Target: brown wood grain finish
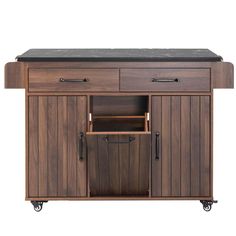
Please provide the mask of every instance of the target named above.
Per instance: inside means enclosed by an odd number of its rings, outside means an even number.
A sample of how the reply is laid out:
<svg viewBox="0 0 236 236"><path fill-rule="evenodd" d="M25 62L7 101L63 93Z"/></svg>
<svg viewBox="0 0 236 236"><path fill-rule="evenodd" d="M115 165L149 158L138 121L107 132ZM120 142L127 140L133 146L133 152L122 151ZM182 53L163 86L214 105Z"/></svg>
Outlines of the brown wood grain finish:
<svg viewBox="0 0 236 236"><path fill-rule="evenodd" d="M85 132L86 128L86 97L82 96L29 96L29 145L28 143L29 151L28 156L29 162L28 175L29 183L27 196L32 197L72 197L81 196L85 197L87 195L86 162L86 158L79 160L77 147L78 141L77 135L78 136L80 132Z"/></svg>
<svg viewBox="0 0 236 236"><path fill-rule="evenodd" d="M210 196L211 180L210 144L211 140L210 130L211 124L210 114L211 108L210 96L152 96L152 129L153 133L160 132L161 146L159 161L155 159L155 138L153 134L152 149L152 196L157 196L170 197L170 196L191 197Z"/></svg>
<svg viewBox="0 0 236 236"><path fill-rule="evenodd" d="M210 85L210 69L120 69L120 90L123 91L210 91L211 86Z"/></svg>
<svg viewBox="0 0 236 236"><path fill-rule="evenodd" d="M213 88L234 88L234 67L232 63L226 62L221 62L217 63L213 63L212 66L211 75L213 82Z"/></svg>
<svg viewBox="0 0 236 236"><path fill-rule="evenodd" d="M119 91L119 69L29 69L29 92L38 91L90 91ZM64 79L64 82L60 81L61 78Z"/></svg>
<svg viewBox="0 0 236 236"><path fill-rule="evenodd" d="M149 185L149 175L150 145L150 135L146 134L131 135L136 139L128 143L122 143L128 141L130 135L108 135L109 143L104 140L105 135L91 135L87 136L89 169L90 193L91 196L111 196L134 195L148 195Z"/></svg>
<svg viewBox="0 0 236 236"><path fill-rule="evenodd" d="M25 72L25 64L21 62L10 62L5 65L5 88L25 88L26 75Z"/></svg>
<svg viewBox="0 0 236 236"><path fill-rule="evenodd" d="M30 97L29 98L29 110L28 108L29 114L29 120L28 118L29 123L28 128L29 134L28 139L29 143L28 154L28 170L29 172L27 177L29 182L28 183L28 196L31 197L35 197L39 196L39 158L38 141L39 137L38 136L38 98L34 96Z"/></svg>

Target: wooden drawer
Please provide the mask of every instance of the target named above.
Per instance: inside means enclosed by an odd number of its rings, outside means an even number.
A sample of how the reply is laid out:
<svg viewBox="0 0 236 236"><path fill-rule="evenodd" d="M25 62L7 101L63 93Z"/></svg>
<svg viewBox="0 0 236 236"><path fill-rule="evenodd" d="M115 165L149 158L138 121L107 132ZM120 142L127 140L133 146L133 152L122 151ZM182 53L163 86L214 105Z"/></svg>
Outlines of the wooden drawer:
<svg viewBox="0 0 236 236"><path fill-rule="evenodd" d="M149 186L149 173L151 136L150 132L120 132L112 133L110 132L106 133L92 132L87 134L86 138L87 142L88 158L88 164L90 196L135 196L148 196Z"/></svg>
<svg viewBox="0 0 236 236"><path fill-rule="evenodd" d="M210 91L211 86L210 85L210 73L209 69L121 69L120 78L120 90L123 91Z"/></svg>
<svg viewBox="0 0 236 236"><path fill-rule="evenodd" d="M50 69L43 68L45 69L29 69L29 91L104 91L119 91L119 69L56 69L48 68Z"/></svg>

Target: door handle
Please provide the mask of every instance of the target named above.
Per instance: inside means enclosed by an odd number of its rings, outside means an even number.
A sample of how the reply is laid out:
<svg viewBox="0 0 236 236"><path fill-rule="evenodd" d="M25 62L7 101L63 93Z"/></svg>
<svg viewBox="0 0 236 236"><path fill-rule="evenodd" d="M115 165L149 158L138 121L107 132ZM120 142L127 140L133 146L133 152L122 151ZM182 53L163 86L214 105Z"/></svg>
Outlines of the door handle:
<svg viewBox="0 0 236 236"><path fill-rule="evenodd" d="M152 82L180 82L178 78L152 78Z"/></svg>
<svg viewBox="0 0 236 236"><path fill-rule="evenodd" d="M159 147L160 143L160 133L158 132L157 131L155 135L156 141L155 139L156 143L155 148L156 148L155 153L155 159L158 160L160 159L160 145Z"/></svg>
<svg viewBox="0 0 236 236"><path fill-rule="evenodd" d="M131 142L135 140L135 137L130 137L129 136L128 141L109 141L109 137L108 136L105 136L104 138L103 136L103 140L109 144L126 144Z"/></svg>
<svg viewBox="0 0 236 236"><path fill-rule="evenodd" d="M84 83L89 81L88 78L78 79L69 79L61 78L60 77L59 82L75 82Z"/></svg>
<svg viewBox="0 0 236 236"><path fill-rule="evenodd" d="M83 160L84 159L83 156L83 145L84 133L82 132L80 132L79 136L78 149L78 153L79 155L78 156L79 160Z"/></svg>

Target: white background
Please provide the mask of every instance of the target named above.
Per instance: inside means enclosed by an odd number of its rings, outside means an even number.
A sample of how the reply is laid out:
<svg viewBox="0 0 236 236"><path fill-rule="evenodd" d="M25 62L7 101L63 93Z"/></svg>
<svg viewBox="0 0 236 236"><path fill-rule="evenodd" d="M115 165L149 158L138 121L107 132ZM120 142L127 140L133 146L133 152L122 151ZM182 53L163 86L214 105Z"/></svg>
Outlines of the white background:
<svg viewBox="0 0 236 236"><path fill-rule="evenodd" d="M217 233L227 235L236 235L235 215L236 209L236 189L235 185L236 175L236 126L235 107L236 95L234 90L214 90L214 198L220 200L209 213L205 212L198 201L132 201L114 202L110 201L98 202L50 202L44 205L42 212L36 213L29 202L24 202L25 180L24 172L25 160L25 148L24 139L25 135L24 114L24 90L4 90L4 64L30 48L208 48L224 57L224 61L236 62L236 45L235 26L236 18L234 0L201 0L195 1L187 0L141 1L121 0L117 1L107 0L73 0L62 1L42 0L38 1L28 0L0 0L0 201L0 235L97 235L192 235L206 235Z"/></svg>

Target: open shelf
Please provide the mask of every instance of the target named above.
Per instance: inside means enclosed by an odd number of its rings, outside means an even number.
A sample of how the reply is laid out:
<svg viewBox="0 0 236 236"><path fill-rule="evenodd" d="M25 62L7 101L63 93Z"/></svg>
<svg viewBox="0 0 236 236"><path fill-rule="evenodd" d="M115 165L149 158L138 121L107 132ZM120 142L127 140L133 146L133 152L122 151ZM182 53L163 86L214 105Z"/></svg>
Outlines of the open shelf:
<svg viewBox="0 0 236 236"><path fill-rule="evenodd" d="M149 129L149 124L148 101L148 96L91 96L90 101L89 129L89 132L125 132L147 132Z"/></svg>

